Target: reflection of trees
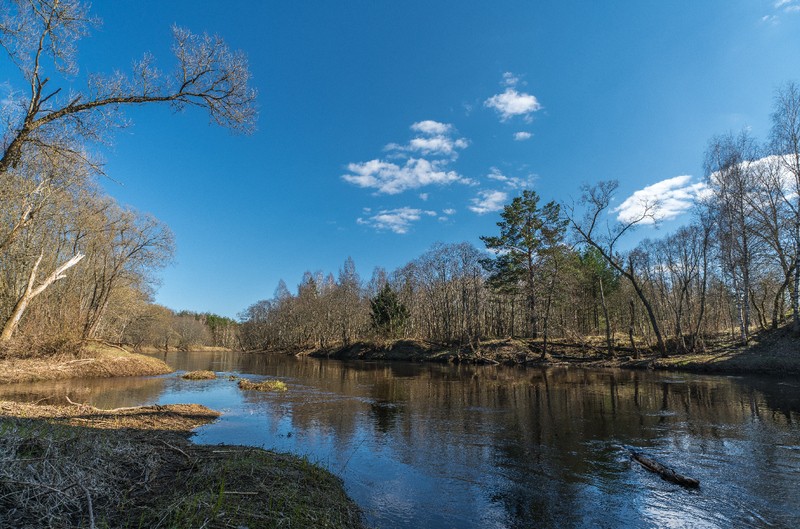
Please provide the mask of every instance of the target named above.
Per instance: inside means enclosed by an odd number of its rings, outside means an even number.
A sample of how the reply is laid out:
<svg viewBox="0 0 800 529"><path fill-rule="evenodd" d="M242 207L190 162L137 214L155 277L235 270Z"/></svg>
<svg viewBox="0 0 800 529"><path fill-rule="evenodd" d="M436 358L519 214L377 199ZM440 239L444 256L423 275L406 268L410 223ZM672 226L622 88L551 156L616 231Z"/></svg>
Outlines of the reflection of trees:
<svg viewBox="0 0 800 529"><path fill-rule="evenodd" d="M107 409L124 406L155 403L164 390L166 380L162 378L134 377L120 377L112 378L74 379L33 383L0 385L0 399L33 402L44 400L51 404L66 404L65 395L69 396L73 401L88 403L97 407Z"/></svg>
<svg viewBox="0 0 800 529"><path fill-rule="evenodd" d="M366 438L377 447L388 446L400 463L406 464L429 477L479 485L463 491L465 504L473 505L476 494L504 513L507 527L524 527L533 523L548 526L591 525L610 515L611 526L642 519L624 503L639 492L621 445L639 446L666 453L679 462L684 453L717 455L731 464L731 472L746 471L752 487L769 487L772 482L790 490L792 477L774 475L780 449L752 428L753 422L766 422L783 431L799 419L800 403L795 388L756 380L629 371L556 368L547 370L484 366L396 363L344 362L279 356L226 353L189 353L181 357L179 368L242 372L278 377L289 383L290 391L280 394L245 393L244 398L271 418L274 425L282 424L307 436L328 436L334 449L346 459L353 451L353 445ZM615 511L609 513L596 509L599 501L617 502Z"/></svg>

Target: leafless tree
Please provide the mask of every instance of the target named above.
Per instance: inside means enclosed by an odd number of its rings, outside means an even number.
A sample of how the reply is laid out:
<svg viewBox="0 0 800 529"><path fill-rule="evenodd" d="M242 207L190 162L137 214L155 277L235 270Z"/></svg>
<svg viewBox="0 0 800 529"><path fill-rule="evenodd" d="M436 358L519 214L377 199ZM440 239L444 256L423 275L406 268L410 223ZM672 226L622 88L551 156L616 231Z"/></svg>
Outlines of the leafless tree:
<svg viewBox="0 0 800 529"><path fill-rule="evenodd" d="M625 256L618 252L617 245L622 237L643 222L654 220L660 205L656 202L641 204L640 211L633 219L611 223L603 221L603 217L608 214L612 198L618 187L618 181L603 181L593 186L584 186L581 202L585 209L583 216L579 218L574 206L569 205L565 207L570 223L582 242L597 249L602 256L618 273L629 281L646 310L661 355L667 355L667 350L652 303L639 278L631 255Z"/></svg>
<svg viewBox="0 0 800 529"><path fill-rule="evenodd" d="M0 315L3 329L0 342L8 342L30 303L83 259L83 252L65 256L46 244L32 251L32 234L47 228L53 217L44 214L53 203L83 187L91 176L101 173L102 167L91 152L94 146L108 139L111 130L127 125L123 112L125 108L146 104L166 103L178 110L187 106L204 108L214 123L245 133L253 130L256 116L255 91L248 86L250 75L244 53L231 51L219 37L194 34L177 26L173 28L173 50L177 63L170 73L160 71L149 54L134 63L128 75L117 71L110 75L88 74L86 88L79 90L55 86L59 81L72 85L77 72L77 49L79 40L98 22L89 15L87 5L77 0L7 0L0 4L0 44L19 73L22 83L10 81L12 92L8 103L0 111L2 151L0 155L0 197L4 203L0 233L0 264L26 262L18 257L23 250L29 257L24 280L18 280L5 296L15 298L12 308ZM100 315L108 298L104 293L98 301ZM91 335L97 327L93 322L86 331Z"/></svg>
<svg viewBox="0 0 800 529"><path fill-rule="evenodd" d="M791 298L793 321L793 329L795 333L800 333L800 261L800 203L800 88L795 82L788 82L776 91L773 106L771 140L772 151L777 155L781 165L788 174L789 178L785 186L784 200L792 215L791 227L794 246L793 272L794 276Z"/></svg>

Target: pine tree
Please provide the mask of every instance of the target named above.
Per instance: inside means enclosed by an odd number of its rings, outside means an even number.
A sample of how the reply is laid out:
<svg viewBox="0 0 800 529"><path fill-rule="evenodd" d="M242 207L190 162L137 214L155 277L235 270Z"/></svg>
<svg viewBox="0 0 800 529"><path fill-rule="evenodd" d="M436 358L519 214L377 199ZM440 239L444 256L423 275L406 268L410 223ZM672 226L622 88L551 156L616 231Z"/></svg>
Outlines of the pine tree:
<svg viewBox="0 0 800 529"><path fill-rule="evenodd" d="M496 254L496 258L485 261L484 265L490 274L489 281L491 286L507 292L524 291L528 304L531 337L538 338L539 326L537 310L537 273L543 262L563 240L566 228L566 222L560 214L560 207L556 202L552 201L539 208L539 195L535 191L524 190L522 196L516 198L509 204L505 206L501 215L502 220L496 224L500 229L500 236L485 236L481 237L487 248Z"/></svg>
<svg viewBox="0 0 800 529"><path fill-rule="evenodd" d="M409 316L409 312L407 308L399 299L396 293L389 284L385 284L378 294L370 300L371 310L371 317L373 328L377 330L382 336L389 337L395 337L404 329Z"/></svg>

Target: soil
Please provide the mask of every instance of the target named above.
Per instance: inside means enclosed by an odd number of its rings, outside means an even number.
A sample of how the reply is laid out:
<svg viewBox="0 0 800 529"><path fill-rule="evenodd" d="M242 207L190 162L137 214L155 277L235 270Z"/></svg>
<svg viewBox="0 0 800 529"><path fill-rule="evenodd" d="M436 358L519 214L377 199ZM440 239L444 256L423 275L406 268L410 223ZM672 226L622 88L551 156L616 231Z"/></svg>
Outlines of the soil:
<svg viewBox="0 0 800 529"><path fill-rule="evenodd" d="M79 378L129 376L151 376L169 373L173 370L160 359L128 352L116 347L91 344L74 354L65 354L53 356L30 358L0 358L0 383L18 383Z"/></svg>
<svg viewBox="0 0 800 529"><path fill-rule="evenodd" d="M718 337L707 345L707 350L702 354L679 354L663 357L650 350L641 350L639 359L627 348L618 349L613 356L609 356L602 339L596 338L577 343L559 340L548 342L547 354L543 355L543 343L539 340L506 339L484 341L470 345L448 345L412 340L358 342L345 347L318 349L298 353L314 357L347 360L398 360L403 361L514 365L612 367L734 374L800 375L800 339L784 328L773 331L765 331L755 334L747 346L734 345L727 337Z"/></svg>

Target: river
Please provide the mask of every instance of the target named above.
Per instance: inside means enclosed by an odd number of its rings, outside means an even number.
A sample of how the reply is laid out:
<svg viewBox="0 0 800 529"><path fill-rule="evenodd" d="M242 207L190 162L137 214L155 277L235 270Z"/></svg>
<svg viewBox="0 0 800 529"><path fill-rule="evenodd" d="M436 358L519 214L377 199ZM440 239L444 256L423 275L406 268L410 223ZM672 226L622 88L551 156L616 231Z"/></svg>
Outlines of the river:
<svg viewBox="0 0 800 529"><path fill-rule="evenodd" d="M429 364L344 362L275 355L195 352L167 354L165 360L177 370L212 369L221 376L215 381L184 381L174 374L158 377L80 380L0 387L0 398L25 400L56 399L64 395L101 407L196 402L225 413L217 422L197 429L195 442L253 445L304 456L343 478L347 491L363 509L368 525L379 528L430 528L627 527L658 528L800 527L800 381L793 379L706 376L656 372L567 368L542 369ZM702 483L695 491L666 482L631 461L627 447L641 449L655 459ZM257 379L277 377L288 384L285 393L242 392L228 374Z"/></svg>

